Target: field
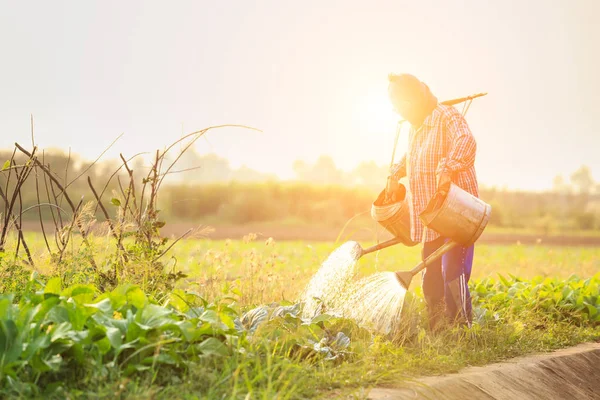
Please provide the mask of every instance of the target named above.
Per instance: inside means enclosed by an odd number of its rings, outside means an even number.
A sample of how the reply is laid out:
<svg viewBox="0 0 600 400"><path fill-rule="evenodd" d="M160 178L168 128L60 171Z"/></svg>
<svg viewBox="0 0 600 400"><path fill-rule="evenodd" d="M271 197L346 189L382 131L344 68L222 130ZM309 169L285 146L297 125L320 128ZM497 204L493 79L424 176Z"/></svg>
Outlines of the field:
<svg viewBox="0 0 600 400"><path fill-rule="evenodd" d="M329 254L340 244L304 241L268 241L255 239L251 241L207 240L191 240L182 242L174 253L180 267L190 275L192 281L207 285L218 282L239 280L239 286L255 285L249 290L256 295L249 303L260 303L285 300L296 300L301 291ZM526 280L537 276L547 277L566 278L573 274L583 278L591 277L600 271L600 247L563 247L538 245L528 246L516 245L477 245L475 255L472 279L497 278L499 273L505 276L513 275ZM399 245L363 257L359 262L359 272L362 276L376 272L412 269L420 260L421 255L418 246L410 248ZM375 244L374 242L360 243L364 247ZM419 287L418 278L412 288Z"/></svg>
<svg viewBox="0 0 600 400"><path fill-rule="evenodd" d="M29 283L18 281L8 253L2 258L4 290L10 289L21 299L11 307L4 296L0 350L4 349L1 374L5 382L2 394L9 397L86 398L141 398L218 398L245 399L337 397L363 398L369 386L398 385L414 376L455 371L467 365L480 365L518 355L562 347L600 338L600 274L600 248L509 245L477 245L471 288L474 296L475 324L471 329L453 328L437 333L428 332L418 278L414 280L402 314L402 329L392 335L378 335L355 325L352 321L323 315L311 321L300 320L296 303L303 288L325 259L340 243L263 240L250 233L242 241L197 239L179 241L164 261L166 271L182 271L188 276L175 283L176 288L155 290L152 281L141 279L136 286L121 280L113 290L98 290L98 277L88 270L83 253L75 251L67 261L57 265L44 252L40 234L27 236L40 276ZM364 256L359 262L359 275L410 268L419 261L420 249L397 246ZM102 258L112 244L110 239L100 238L93 242L98 264L110 262ZM11 351L10 332L21 332L16 336L25 344L23 353ZM131 282L138 275L129 271ZM87 358L76 355L85 350ZM136 273L143 275L143 264ZM31 317L32 325L23 325Z"/></svg>
<svg viewBox="0 0 600 400"><path fill-rule="evenodd" d="M235 282L249 297L243 301L247 305L284 300L295 301L312 276L331 252L343 243L315 241L282 241L260 238L251 233L240 240L187 239L181 241L174 247L169 264L189 276L180 286L191 287L199 285L202 292L215 290L224 282ZM572 275L587 279L600 271L600 247L570 246L476 244L472 279L497 278L499 274L507 277L511 275L524 279L537 277L565 279ZM419 246L411 247L397 245L360 258L358 266L359 277L377 272L407 270L417 265L421 257ZM28 237L33 250L38 249L36 256L43 260L45 252L40 234L29 233ZM101 249L111 247L111 240L98 238L95 242L101 256ZM372 241L359 242L365 248L377 243ZM411 288L418 290L419 281L416 277ZM42 266L40 272L46 272Z"/></svg>

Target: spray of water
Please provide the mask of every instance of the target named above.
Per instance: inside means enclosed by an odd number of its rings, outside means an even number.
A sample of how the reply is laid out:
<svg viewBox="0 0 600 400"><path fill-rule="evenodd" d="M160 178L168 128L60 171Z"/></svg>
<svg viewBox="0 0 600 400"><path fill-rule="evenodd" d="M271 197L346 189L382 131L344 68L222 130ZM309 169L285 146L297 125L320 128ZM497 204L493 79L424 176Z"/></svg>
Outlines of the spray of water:
<svg viewBox="0 0 600 400"><path fill-rule="evenodd" d="M317 272L312 278L302 294L301 299L303 303L303 318L311 318L325 311L333 310L337 309L341 299L346 297L347 290L356 272L356 265L361 253L361 247L357 242L349 241L336 249L326 260Z"/></svg>
<svg viewBox="0 0 600 400"><path fill-rule="evenodd" d="M338 306L340 314L346 317L354 320L361 326L384 334L388 334L392 332L399 326L406 290L399 282L396 277L394 272L380 272L369 276L357 282L348 288L347 298Z"/></svg>
<svg viewBox="0 0 600 400"><path fill-rule="evenodd" d="M323 312L348 318L355 320L361 326L386 334L392 332L399 324L406 291L398 281L393 272L384 272L371 275L358 281L354 281L356 274L356 265L361 253L361 246L355 242L347 242L332 253L313 277L302 294L303 310L303 318L311 318Z"/></svg>

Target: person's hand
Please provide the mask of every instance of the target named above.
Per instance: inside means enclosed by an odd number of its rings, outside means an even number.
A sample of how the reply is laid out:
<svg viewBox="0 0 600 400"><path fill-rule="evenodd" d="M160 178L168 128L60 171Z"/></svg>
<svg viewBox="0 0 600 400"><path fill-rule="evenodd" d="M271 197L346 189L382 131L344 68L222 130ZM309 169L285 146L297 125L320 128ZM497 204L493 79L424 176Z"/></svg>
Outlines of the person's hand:
<svg viewBox="0 0 600 400"><path fill-rule="evenodd" d="M436 192L443 196L446 196L450 188L452 181L452 174L448 169L443 169L437 172L437 190Z"/></svg>
<svg viewBox="0 0 600 400"><path fill-rule="evenodd" d="M392 165L389 170L390 176L398 180L404 177L399 175L404 175L401 170L403 169L401 164L399 163Z"/></svg>
<svg viewBox="0 0 600 400"><path fill-rule="evenodd" d="M393 176L388 176L386 186L386 201L389 202L393 202L397 201L396 196L396 194L399 188L399 184L397 179Z"/></svg>

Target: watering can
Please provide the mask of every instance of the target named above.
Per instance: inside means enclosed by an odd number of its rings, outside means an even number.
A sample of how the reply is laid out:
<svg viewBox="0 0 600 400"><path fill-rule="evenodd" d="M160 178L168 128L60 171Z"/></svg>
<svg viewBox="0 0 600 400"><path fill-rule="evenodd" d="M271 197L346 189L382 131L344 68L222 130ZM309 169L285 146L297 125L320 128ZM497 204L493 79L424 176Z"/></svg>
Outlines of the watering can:
<svg viewBox="0 0 600 400"><path fill-rule="evenodd" d="M432 229L443 237L450 238L447 242L409 271L396 271L396 276L400 284L407 290L414 276L443 255L457 246L470 246L476 242L489 222L491 211L491 206L480 199L470 194L451 182L449 188L444 197L434 197L419 217L427 229ZM395 233L395 237L389 240L365 249L359 246L358 257L401 243L412 247L416 242L410 240L410 226L406 216L408 212L406 209L407 205L403 200L395 214L382 222L396 222L392 224L383 224L390 232Z"/></svg>

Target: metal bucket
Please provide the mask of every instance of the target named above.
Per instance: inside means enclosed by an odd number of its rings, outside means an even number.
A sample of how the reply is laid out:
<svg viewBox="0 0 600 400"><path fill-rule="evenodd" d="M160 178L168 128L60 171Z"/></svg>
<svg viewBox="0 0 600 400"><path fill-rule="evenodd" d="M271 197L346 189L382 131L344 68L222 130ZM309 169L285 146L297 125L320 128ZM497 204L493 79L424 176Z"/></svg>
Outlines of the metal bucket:
<svg viewBox="0 0 600 400"><path fill-rule="evenodd" d="M425 226L454 241L464 246L468 246L476 242L487 225L489 221L491 213L491 206L480 199L472 195L454 184L451 184L450 188L446 197L441 204L436 204L435 199L430 202L424 212L420 214L421 220Z"/></svg>
<svg viewBox="0 0 600 400"><path fill-rule="evenodd" d="M401 243L407 246L414 246L419 242L414 242L411 238L410 213L409 207L405 195L406 191L403 185L401 185L402 200L396 202L391 204L385 204L385 190L382 191L372 205L371 210L371 217L395 237L401 240Z"/></svg>

